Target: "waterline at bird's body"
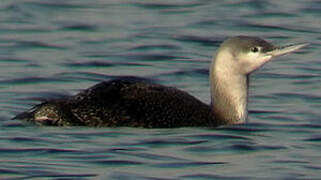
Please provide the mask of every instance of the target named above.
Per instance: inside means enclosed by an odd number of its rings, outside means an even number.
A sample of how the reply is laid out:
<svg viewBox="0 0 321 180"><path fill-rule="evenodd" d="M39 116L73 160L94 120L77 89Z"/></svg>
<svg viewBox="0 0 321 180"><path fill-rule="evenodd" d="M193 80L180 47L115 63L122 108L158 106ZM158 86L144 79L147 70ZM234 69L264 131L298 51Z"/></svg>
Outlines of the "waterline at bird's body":
<svg viewBox="0 0 321 180"><path fill-rule="evenodd" d="M248 98L248 82L250 74L268 62L274 57L289 53L306 46L306 44L300 44L283 47L276 47L265 41L256 37L242 36L237 36L224 41L220 46L213 58L210 68L211 103L209 106L185 92L172 87L168 87L135 79L118 79L100 83L69 98L48 101L36 106L30 110L16 116L15 119L24 119L41 124L65 126L71 126L75 125L79 126L112 127L126 126L133 127L162 128L196 126L213 127L231 124L242 123L246 121L248 114L247 106Z"/></svg>

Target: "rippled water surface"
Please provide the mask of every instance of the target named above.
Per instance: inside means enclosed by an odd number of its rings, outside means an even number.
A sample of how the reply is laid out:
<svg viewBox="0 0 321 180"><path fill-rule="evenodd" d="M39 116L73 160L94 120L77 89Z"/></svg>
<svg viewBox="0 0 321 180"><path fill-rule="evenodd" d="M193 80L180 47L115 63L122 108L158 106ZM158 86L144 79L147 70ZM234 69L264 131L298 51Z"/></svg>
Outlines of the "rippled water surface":
<svg viewBox="0 0 321 180"><path fill-rule="evenodd" d="M2 0L0 4L0 179L238 179L321 179L321 85L320 81L321 69L321 2L316 0L298 1L257 1L161 0L157 1L141 0L76 0ZM225 38L241 34L260 36L276 44L283 44L299 42L310 42L310 46L293 54L279 58L252 75L249 102L249 124L225 127L217 129L195 128L159 129L62 127L39 127L10 119L16 114L25 110L45 99L74 94L96 83L116 77L132 75L151 79L165 85L178 87L192 94L205 102L209 102L208 68L211 57L219 44Z"/></svg>

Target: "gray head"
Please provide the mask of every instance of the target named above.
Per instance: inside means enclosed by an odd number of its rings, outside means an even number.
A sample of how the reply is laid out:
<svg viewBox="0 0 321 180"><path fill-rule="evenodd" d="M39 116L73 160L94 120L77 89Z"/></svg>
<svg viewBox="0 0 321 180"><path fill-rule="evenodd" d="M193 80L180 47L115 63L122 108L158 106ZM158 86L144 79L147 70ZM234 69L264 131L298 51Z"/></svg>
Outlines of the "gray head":
<svg viewBox="0 0 321 180"><path fill-rule="evenodd" d="M268 62L274 57L280 56L294 51L303 47L308 44L301 44L285 46L281 47L277 47L271 44L264 40L257 37L245 36L236 36L238 37L233 37L223 42L217 52L215 59L216 63L230 64L229 68L233 68L234 73L239 73L244 75L248 75L259 68L263 65ZM220 56L224 56L227 58L220 58ZM223 62L216 62L221 60ZM229 67L225 65L224 65L224 67Z"/></svg>
<svg viewBox="0 0 321 180"><path fill-rule="evenodd" d="M218 117L227 124L231 124L244 122L247 118L248 76L253 72L268 62L274 57L283 55L294 51L308 45L306 44L300 44L281 47L276 47L262 39L256 37L242 36L238 36L228 39L222 43L213 59L210 71L211 89L211 100L212 108L217 118Z"/></svg>

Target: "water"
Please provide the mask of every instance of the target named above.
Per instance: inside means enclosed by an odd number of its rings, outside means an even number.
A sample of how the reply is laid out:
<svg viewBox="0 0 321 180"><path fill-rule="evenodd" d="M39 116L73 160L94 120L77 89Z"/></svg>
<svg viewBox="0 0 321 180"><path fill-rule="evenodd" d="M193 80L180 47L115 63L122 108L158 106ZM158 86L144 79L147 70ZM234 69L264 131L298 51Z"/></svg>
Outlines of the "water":
<svg viewBox="0 0 321 180"><path fill-rule="evenodd" d="M143 0L106 1L98 0L89 1L41 0L1 0L0 8L0 179L239 179L321 179L321 119L320 47L321 11L321 2L316 0L300 1L218 1L196 0L192 1L172 0L153 1ZM226 38L240 34L260 36L276 44L283 44L299 42L311 42L310 46L298 52L279 58L251 76L249 124L219 128L137 129L133 128L39 127L12 120L10 118L46 98L59 97L73 94L94 84L114 77L130 75L150 78L161 84L178 87L209 103L208 67L210 58L220 42Z"/></svg>

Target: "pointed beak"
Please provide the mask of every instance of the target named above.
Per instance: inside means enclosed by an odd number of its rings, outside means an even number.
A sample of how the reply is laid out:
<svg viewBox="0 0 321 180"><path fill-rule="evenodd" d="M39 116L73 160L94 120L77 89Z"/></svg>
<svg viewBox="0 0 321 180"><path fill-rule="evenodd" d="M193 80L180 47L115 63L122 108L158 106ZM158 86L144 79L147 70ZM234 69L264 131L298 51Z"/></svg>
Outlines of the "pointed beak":
<svg viewBox="0 0 321 180"><path fill-rule="evenodd" d="M274 49L265 53L268 55L271 55L272 57L281 56L292 52L302 48L310 44L308 43L303 43L299 44L289 45L281 47L277 47Z"/></svg>
<svg viewBox="0 0 321 180"><path fill-rule="evenodd" d="M272 50L266 51L263 55L256 63L252 63L252 66L248 66L249 69L246 72L247 75L252 73L254 71L258 69L262 66L268 62L273 59L273 57L281 56L292 52L302 48L310 44L306 43L302 43L300 44L296 44L279 47L273 47Z"/></svg>

